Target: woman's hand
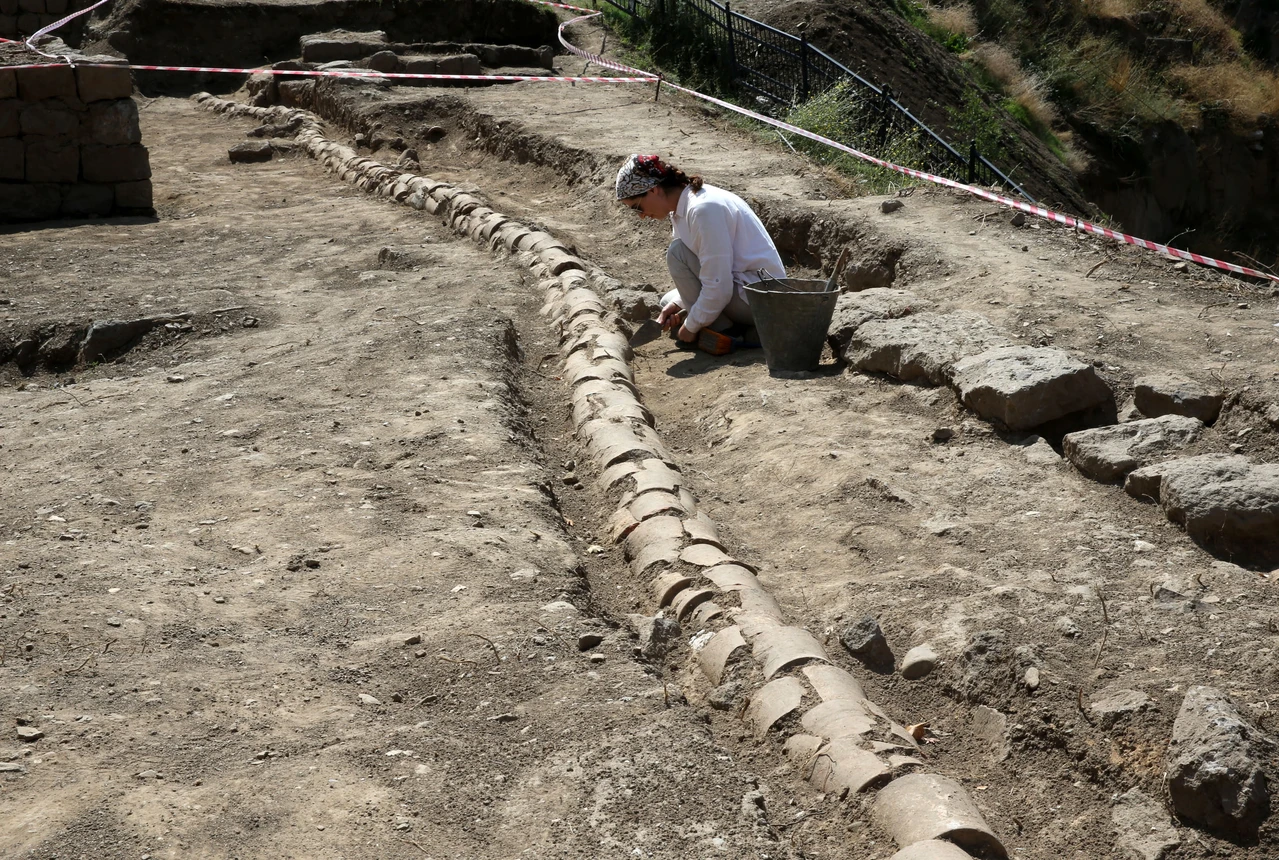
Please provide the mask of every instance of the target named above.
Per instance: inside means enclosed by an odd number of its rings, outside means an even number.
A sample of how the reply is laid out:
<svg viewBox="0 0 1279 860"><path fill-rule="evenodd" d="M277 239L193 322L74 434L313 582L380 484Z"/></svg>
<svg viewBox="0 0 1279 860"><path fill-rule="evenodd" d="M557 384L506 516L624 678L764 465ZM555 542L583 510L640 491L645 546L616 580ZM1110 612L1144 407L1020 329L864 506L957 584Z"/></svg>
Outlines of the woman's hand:
<svg viewBox="0 0 1279 860"><path fill-rule="evenodd" d="M686 343L691 343L698 339L697 333L691 331L682 323L677 333L679 340Z"/></svg>
<svg viewBox="0 0 1279 860"><path fill-rule="evenodd" d="M661 309L657 318L657 322L662 326L663 330L667 330L675 323L675 319L682 309L678 304L672 302Z"/></svg>

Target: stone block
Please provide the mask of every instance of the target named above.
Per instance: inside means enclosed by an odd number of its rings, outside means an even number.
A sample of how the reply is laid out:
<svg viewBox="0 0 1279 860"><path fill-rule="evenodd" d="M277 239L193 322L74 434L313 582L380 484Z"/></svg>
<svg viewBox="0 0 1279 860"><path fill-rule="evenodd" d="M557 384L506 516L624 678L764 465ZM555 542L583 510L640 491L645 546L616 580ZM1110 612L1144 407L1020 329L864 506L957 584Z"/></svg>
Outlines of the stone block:
<svg viewBox="0 0 1279 860"><path fill-rule="evenodd" d="M65 189L60 208L60 214L65 217L84 217L107 216L114 206L115 195L113 186L79 183Z"/></svg>
<svg viewBox="0 0 1279 860"><path fill-rule="evenodd" d="M366 64L369 69L380 72L392 73L398 70L400 61L398 56L395 52L388 50L383 50L370 55L367 59Z"/></svg>
<svg viewBox="0 0 1279 860"><path fill-rule="evenodd" d="M151 180L140 180L133 182L119 183L114 186L115 200L116 207L122 209L142 209L149 210L153 208L153 189Z"/></svg>
<svg viewBox="0 0 1279 860"><path fill-rule="evenodd" d="M60 138L26 137L24 141L26 145L25 156L25 180L31 183L49 182L60 183L75 183L79 180L80 158L80 147L72 141Z"/></svg>
<svg viewBox="0 0 1279 860"><path fill-rule="evenodd" d="M278 83L278 94L280 103L287 106L296 107L309 107L312 101L315 85L310 79L302 81L283 81Z"/></svg>
<svg viewBox="0 0 1279 860"><path fill-rule="evenodd" d="M76 99L77 95L75 76L71 68L67 66L50 66L41 68L19 69L15 70L19 98L27 102L33 102L45 99L57 98ZM26 32L34 32L34 29Z"/></svg>
<svg viewBox="0 0 1279 860"><path fill-rule="evenodd" d="M314 63L323 63L339 60L358 60L384 49L386 44L386 34L382 31L359 32L339 31L303 36L300 40L302 61Z"/></svg>
<svg viewBox="0 0 1279 860"><path fill-rule="evenodd" d="M932 303L906 291L882 288L877 288L853 293L844 293L839 297L828 332L828 339L834 352L842 357L856 330L863 324L873 319L896 319L930 309Z"/></svg>
<svg viewBox="0 0 1279 860"><path fill-rule="evenodd" d="M427 57L414 56L404 58L405 72L415 74L436 74L438 65L435 58Z"/></svg>
<svg viewBox="0 0 1279 860"><path fill-rule="evenodd" d="M253 163L269 161L272 157L273 153L270 142L263 140L239 143L233 146L228 150L229 160L233 163Z"/></svg>
<svg viewBox="0 0 1279 860"><path fill-rule="evenodd" d="M1104 407L1108 402L1113 413L1114 407L1113 393L1092 367L1073 358L1061 350L1052 348L1010 346L992 349L960 360L954 365L952 383L964 404L988 420L996 420L1012 430L1029 430L1070 415Z"/></svg>
<svg viewBox="0 0 1279 860"><path fill-rule="evenodd" d="M21 131L23 135L66 138L68 141L77 136L80 126L80 113L72 110L59 100L48 100L40 102L26 104L21 113Z"/></svg>
<svg viewBox="0 0 1279 860"><path fill-rule="evenodd" d="M12 137L0 138L0 180L15 181L25 181L25 144L20 138Z"/></svg>
<svg viewBox="0 0 1279 860"><path fill-rule="evenodd" d="M68 5L68 0L45 0L46 12L52 16L59 17L66 14Z"/></svg>
<svg viewBox="0 0 1279 860"><path fill-rule="evenodd" d="M18 7L19 13L45 14L47 11L44 0L18 0Z"/></svg>
<svg viewBox="0 0 1279 860"><path fill-rule="evenodd" d="M1064 455L1082 472L1096 480L1104 482L1120 481L1133 470L1175 453L1196 440L1204 427L1199 419L1180 415L1168 414L1158 417L1085 430L1065 435L1062 443Z"/></svg>
<svg viewBox="0 0 1279 860"><path fill-rule="evenodd" d="M9 16L16 16L19 8L18 0L0 0L0 15ZM16 19L15 24L16 27Z"/></svg>
<svg viewBox="0 0 1279 860"><path fill-rule="evenodd" d="M454 75L463 74L463 57L459 55L440 57L437 61L437 74Z"/></svg>
<svg viewBox="0 0 1279 860"><path fill-rule="evenodd" d="M122 65L116 65L112 67L80 65L75 69L76 83L80 100L86 103L115 99L129 99L133 91L133 82L130 70ZM117 64L121 61L111 57L94 56L85 58L86 63Z"/></svg>
<svg viewBox="0 0 1279 860"><path fill-rule="evenodd" d="M1134 401L1137 408L1143 415L1152 418L1169 414L1193 417L1207 424L1212 423L1218 416L1224 399L1221 393L1209 391L1206 387L1186 378L1167 373L1147 376L1134 380Z"/></svg>
<svg viewBox="0 0 1279 860"><path fill-rule="evenodd" d="M1010 339L985 318L967 311L956 311L944 314L925 312L888 319L871 319L860 324L851 334L843 356L859 370L886 373L902 381L920 381L935 385L945 384L958 360L998 346L1010 345Z"/></svg>
<svg viewBox="0 0 1279 860"><path fill-rule="evenodd" d="M140 145L108 146L93 144L83 146L83 157L84 179L91 182L116 183L150 179L151 173L147 149Z"/></svg>
<svg viewBox="0 0 1279 860"><path fill-rule="evenodd" d="M23 103L16 99L5 99L0 101L0 138L18 136L21 132L21 116Z"/></svg>
<svg viewBox="0 0 1279 860"><path fill-rule="evenodd" d="M48 184L24 184L0 184L0 222L29 222L50 219L57 215L61 198L60 192L57 186Z"/></svg>
<svg viewBox="0 0 1279 860"><path fill-rule="evenodd" d="M86 143L109 145L137 144L141 142L141 138L137 106L132 99L124 98L107 101L99 101L91 103L85 116L82 128L82 140Z"/></svg>
<svg viewBox="0 0 1279 860"><path fill-rule="evenodd" d="M0 69L0 99L11 99L16 97L17 93L17 87L15 71L7 69Z"/></svg>

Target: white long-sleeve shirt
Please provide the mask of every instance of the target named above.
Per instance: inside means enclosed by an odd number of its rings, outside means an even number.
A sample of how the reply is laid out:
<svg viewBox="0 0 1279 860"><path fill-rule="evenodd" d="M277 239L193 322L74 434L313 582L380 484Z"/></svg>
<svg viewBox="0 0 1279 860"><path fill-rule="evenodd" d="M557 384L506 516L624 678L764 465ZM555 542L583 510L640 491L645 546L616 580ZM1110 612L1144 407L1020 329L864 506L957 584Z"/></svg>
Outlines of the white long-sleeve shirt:
<svg viewBox="0 0 1279 860"><path fill-rule="evenodd" d="M671 216L674 237L681 240L698 258L700 266L701 293L693 307L689 309L685 325L692 331L697 331L713 322L729 303L736 288L745 301L743 285L760 281L757 271L762 269L772 277L786 278L785 270L776 247L759 218L741 198L728 191L706 184L697 192L685 187Z"/></svg>

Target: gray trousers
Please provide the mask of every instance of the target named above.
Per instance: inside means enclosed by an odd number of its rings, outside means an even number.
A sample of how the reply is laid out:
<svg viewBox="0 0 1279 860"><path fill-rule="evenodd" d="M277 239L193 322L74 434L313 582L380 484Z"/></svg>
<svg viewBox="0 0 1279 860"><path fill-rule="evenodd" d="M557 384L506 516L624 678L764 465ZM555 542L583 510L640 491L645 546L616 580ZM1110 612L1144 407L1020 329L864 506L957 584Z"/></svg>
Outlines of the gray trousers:
<svg viewBox="0 0 1279 860"><path fill-rule="evenodd" d="M669 271L680 298L680 303L686 310L695 304L702 290L700 278L700 260L680 239L674 239L669 247L666 256ZM753 315L748 304L742 297L734 285L732 298L718 318L707 327L717 331L722 331L728 328L734 323L753 325Z"/></svg>

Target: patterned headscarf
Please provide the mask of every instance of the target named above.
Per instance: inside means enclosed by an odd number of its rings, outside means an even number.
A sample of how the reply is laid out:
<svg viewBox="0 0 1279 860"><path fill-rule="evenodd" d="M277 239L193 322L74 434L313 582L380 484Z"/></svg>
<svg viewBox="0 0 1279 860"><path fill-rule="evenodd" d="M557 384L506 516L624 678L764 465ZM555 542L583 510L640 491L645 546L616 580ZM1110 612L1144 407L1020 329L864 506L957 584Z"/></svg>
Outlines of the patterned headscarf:
<svg viewBox="0 0 1279 860"><path fill-rule="evenodd" d="M632 154L618 171L616 182L616 196L618 201L642 195L671 175L671 168L656 155L644 155Z"/></svg>

